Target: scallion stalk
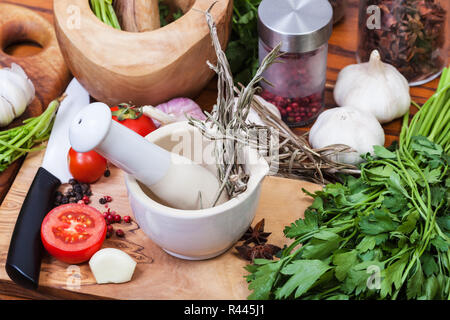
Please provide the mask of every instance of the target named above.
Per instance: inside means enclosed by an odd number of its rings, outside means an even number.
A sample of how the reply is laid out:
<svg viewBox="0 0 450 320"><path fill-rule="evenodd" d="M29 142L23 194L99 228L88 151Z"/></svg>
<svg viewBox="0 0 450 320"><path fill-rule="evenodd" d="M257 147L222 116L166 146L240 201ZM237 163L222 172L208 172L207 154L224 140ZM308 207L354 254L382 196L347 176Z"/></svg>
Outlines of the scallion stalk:
<svg viewBox="0 0 450 320"><path fill-rule="evenodd" d="M21 126L6 130L0 132L0 172L2 172L13 162L27 153L41 150L46 147L44 145L36 147L35 146L49 138L52 127L55 114L63 98L59 98L52 101L41 115L31 118L25 120Z"/></svg>
<svg viewBox="0 0 450 320"><path fill-rule="evenodd" d="M116 14L114 10L113 4L113 0L90 0L91 8L93 12L101 21L110 26L116 29L121 30L121 28Z"/></svg>

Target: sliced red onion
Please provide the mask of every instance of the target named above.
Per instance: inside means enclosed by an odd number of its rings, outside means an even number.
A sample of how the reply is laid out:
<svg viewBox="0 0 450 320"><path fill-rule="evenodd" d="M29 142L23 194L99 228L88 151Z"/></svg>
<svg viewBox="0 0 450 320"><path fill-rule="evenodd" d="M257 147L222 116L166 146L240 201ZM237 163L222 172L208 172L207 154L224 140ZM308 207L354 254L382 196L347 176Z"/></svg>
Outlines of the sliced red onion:
<svg viewBox="0 0 450 320"><path fill-rule="evenodd" d="M156 106L156 110L157 109L167 114L175 119L175 121L183 121L187 120L186 114L196 119L200 120L204 120L207 118L198 104L192 100L188 98L174 98L174 99ZM153 119L156 126L159 127L161 124L157 119Z"/></svg>

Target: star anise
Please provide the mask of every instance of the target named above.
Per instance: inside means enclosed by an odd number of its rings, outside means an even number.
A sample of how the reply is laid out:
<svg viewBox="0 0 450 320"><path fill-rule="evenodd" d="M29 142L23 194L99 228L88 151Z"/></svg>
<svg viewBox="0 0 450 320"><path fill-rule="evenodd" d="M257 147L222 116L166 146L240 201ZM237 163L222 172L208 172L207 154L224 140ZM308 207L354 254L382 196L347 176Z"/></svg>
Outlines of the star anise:
<svg viewBox="0 0 450 320"><path fill-rule="evenodd" d="M236 248L240 256L245 259L252 262L256 259L264 259L273 260L274 255L282 249L280 247L270 244L266 244L250 246L243 244L245 245L237 246Z"/></svg>
<svg viewBox="0 0 450 320"><path fill-rule="evenodd" d="M253 243L258 245L266 243L269 240L267 239L271 233L269 232L264 232L264 227L265 221L263 218L261 221L256 224L254 228L250 227L249 228L245 233L240 240L240 241L244 241L244 245L249 245L247 244Z"/></svg>

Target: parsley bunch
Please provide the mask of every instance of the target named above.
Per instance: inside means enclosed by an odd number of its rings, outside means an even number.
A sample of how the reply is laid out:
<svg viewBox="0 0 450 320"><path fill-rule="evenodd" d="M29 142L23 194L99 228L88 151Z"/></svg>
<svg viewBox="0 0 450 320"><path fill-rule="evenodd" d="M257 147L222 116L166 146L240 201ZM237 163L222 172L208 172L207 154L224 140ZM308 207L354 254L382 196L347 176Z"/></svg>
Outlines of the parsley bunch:
<svg viewBox="0 0 450 320"><path fill-rule="evenodd" d="M284 229L285 236L293 242L282 250L277 261L259 259L252 265L247 266L249 287L253 292L248 298L253 299L450 299L450 176L448 167L450 144L450 73L448 69L444 69L437 91L419 110L409 123L409 114L405 115L398 145L387 148L379 146L374 149L376 156L365 155L366 161L361 167L361 177L346 176L342 184L329 184L324 189L313 194L303 190L314 198L314 202L305 212L305 218L296 221Z"/></svg>
<svg viewBox="0 0 450 320"><path fill-rule="evenodd" d="M232 22L232 29L229 42L226 51L226 55L230 65L234 80L237 83L248 84L255 74L259 66L258 53L258 40L257 23L258 7L262 0L234 0Z"/></svg>

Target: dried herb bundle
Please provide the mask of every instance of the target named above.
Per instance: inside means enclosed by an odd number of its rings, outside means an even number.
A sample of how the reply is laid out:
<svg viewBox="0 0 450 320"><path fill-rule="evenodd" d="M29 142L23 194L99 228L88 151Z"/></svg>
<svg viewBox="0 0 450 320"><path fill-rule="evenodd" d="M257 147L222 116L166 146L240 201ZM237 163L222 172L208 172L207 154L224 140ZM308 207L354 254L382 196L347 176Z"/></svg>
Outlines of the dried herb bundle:
<svg viewBox="0 0 450 320"><path fill-rule="evenodd" d="M230 199L246 190L249 176L246 172L244 164L240 163L240 151L249 146L257 149L260 154L266 159L271 169L271 174L278 174L286 177L306 180L321 184L339 180L336 173L359 173L356 167L337 163L326 158L336 152L343 152L352 150L347 146L337 145L318 150L312 149L305 138L294 134L282 121L272 114L270 110L253 97L258 89L257 84L263 80L262 74L266 68L275 62L280 55L279 46L275 47L262 62L254 77L247 86L239 89L235 87L227 58L221 47L214 22L209 12L211 7L205 14L217 56L217 65L207 64L218 74L218 98L211 114L207 113L207 119L203 122L190 117L189 123L199 129L205 137L215 142L214 152L217 160L218 176L223 185L219 191L217 197L226 189ZM266 125L257 125L246 121L251 108L257 112Z"/></svg>
<svg viewBox="0 0 450 320"><path fill-rule="evenodd" d="M275 129L278 133L279 145L278 154L265 157L271 167L277 169L277 175L293 179L300 179L305 180L319 184L326 184L332 182L340 181L337 173L352 174L358 175L360 172L356 167L351 165L338 163L331 160L333 154L352 151L351 148L345 145L333 145L319 149L312 149L309 144L307 139L307 135L301 136L296 135L283 121L271 113L263 106L259 100L253 98L252 107L258 114L268 127Z"/></svg>

